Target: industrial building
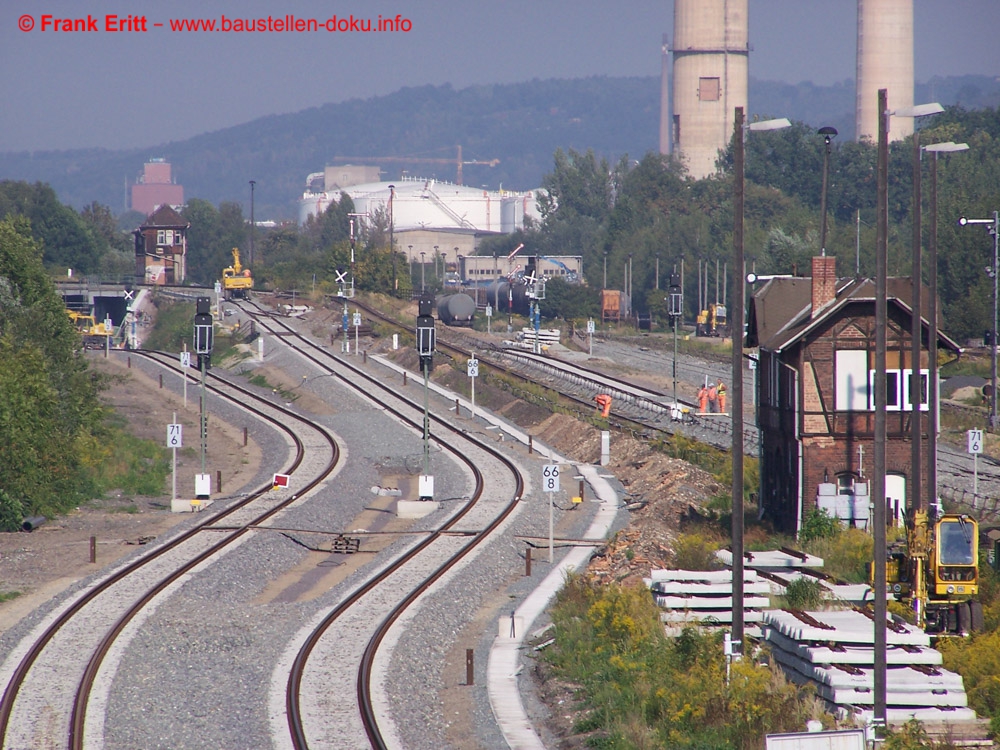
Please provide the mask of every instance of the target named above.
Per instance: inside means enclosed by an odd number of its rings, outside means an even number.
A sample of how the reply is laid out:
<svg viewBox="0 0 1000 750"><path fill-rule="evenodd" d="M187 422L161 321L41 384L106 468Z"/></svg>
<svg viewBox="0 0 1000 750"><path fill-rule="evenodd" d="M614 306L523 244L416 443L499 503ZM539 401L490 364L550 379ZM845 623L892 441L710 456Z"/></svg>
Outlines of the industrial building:
<svg viewBox="0 0 1000 750"><path fill-rule="evenodd" d="M358 214L369 216L384 212L391 221L397 250L405 253L409 262L439 258L448 263L457 263L460 256L474 256L479 236L512 233L524 227L525 217L541 220L537 205L537 192L494 191L435 180L405 176L398 180L343 184L356 177L370 177L373 167L329 166L323 174L323 190L318 189L320 172L310 176L306 191L299 202L299 221L304 224L309 217L321 213L344 192L350 196Z"/></svg>
<svg viewBox="0 0 1000 750"><path fill-rule="evenodd" d="M143 172L130 187L130 208L146 215L152 214L159 206L166 205L179 209L184 203L184 191L183 186L175 183L172 174L172 165L163 158L153 158L144 165Z"/></svg>

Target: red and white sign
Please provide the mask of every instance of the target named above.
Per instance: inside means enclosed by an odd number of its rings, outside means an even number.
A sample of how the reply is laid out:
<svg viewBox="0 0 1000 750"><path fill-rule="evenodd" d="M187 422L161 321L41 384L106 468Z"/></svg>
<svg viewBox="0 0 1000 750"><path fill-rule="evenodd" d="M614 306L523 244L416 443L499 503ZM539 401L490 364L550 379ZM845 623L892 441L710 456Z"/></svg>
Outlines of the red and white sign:
<svg viewBox="0 0 1000 750"><path fill-rule="evenodd" d="M278 487L287 488L289 485L289 481L290 479L289 475L281 474L274 474L273 485L274 488L280 488Z"/></svg>

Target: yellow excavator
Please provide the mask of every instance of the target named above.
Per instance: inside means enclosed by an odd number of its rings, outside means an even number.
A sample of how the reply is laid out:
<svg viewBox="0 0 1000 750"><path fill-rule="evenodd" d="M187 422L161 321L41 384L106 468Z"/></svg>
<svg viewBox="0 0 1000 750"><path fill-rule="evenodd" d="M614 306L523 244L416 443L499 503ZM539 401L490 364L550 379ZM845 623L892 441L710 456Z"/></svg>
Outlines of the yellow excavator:
<svg viewBox="0 0 1000 750"><path fill-rule="evenodd" d="M697 317L696 324L696 336L709 337L728 336L727 310L724 305L716 303L710 303L707 308L702 310Z"/></svg>
<svg viewBox="0 0 1000 750"><path fill-rule="evenodd" d="M966 635L983 629L983 609L978 597L979 572L978 559L978 523L968 515L957 513L945 513L933 522L923 509L906 513L906 539L889 545L886 574L887 594L909 605L914 613L916 624L930 634L942 636Z"/></svg>
<svg viewBox="0 0 1000 750"><path fill-rule="evenodd" d="M81 334L85 349L102 349L108 344L108 340L115 332L103 322L97 323L93 315L73 310L67 310L69 317L77 331Z"/></svg>
<svg viewBox="0 0 1000 750"><path fill-rule="evenodd" d="M250 269L244 269L240 261L240 254L238 248L232 248L233 265L222 270L222 285L225 299L237 298L246 299L253 287L253 279Z"/></svg>

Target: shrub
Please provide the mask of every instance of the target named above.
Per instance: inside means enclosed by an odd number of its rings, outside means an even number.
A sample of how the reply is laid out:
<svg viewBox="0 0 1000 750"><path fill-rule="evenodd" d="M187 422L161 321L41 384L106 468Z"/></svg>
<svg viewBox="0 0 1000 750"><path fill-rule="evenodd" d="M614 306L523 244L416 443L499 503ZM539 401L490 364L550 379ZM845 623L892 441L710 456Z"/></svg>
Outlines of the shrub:
<svg viewBox="0 0 1000 750"><path fill-rule="evenodd" d="M843 529L838 519L830 515L824 510L817 508L811 508L804 517L799 535L799 539L802 544L806 544L814 540L834 537Z"/></svg>
<svg viewBox="0 0 1000 750"><path fill-rule="evenodd" d="M721 570L724 566L716 556L716 551L722 548L723 544L719 537L697 534L686 534L679 537L675 543L673 553L673 565L677 568L687 570L702 571Z"/></svg>

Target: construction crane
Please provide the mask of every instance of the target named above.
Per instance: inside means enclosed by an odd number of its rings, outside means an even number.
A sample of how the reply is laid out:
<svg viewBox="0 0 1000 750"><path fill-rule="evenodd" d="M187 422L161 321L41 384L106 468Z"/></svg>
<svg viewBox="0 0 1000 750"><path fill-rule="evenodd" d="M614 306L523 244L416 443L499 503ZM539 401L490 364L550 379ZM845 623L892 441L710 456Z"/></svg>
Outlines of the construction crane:
<svg viewBox="0 0 1000 750"><path fill-rule="evenodd" d="M485 165L493 168L500 163L500 159L482 160L463 160L462 145L457 145L457 155L456 159L446 158L404 157L378 156L334 156L331 161L352 161L372 163L403 163L426 164L456 164L456 184L463 185L463 165Z"/></svg>

